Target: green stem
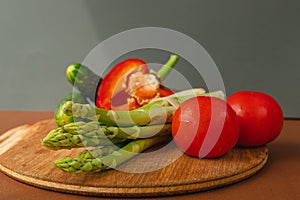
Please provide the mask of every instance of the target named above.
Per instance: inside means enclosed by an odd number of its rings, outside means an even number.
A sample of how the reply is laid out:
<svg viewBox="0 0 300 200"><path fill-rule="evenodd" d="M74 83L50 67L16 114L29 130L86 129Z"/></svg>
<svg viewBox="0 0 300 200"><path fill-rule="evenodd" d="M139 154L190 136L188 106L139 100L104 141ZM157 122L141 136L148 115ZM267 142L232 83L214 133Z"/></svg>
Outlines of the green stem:
<svg viewBox="0 0 300 200"><path fill-rule="evenodd" d="M169 74L177 62L179 58L177 55L171 55L169 59L165 65L163 66L162 67L157 73L158 76L162 81L166 79L166 78Z"/></svg>
<svg viewBox="0 0 300 200"><path fill-rule="evenodd" d="M68 116L79 117L82 119L86 119L99 122L108 126L130 126L139 125L141 126L158 124L171 123L173 115L176 109L176 106L170 105L170 99L160 99L160 100L147 104L140 108L134 110L128 111L107 110L98 108L89 104L85 104L75 103L71 101L66 102L61 108L64 113ZM170 97L180 105L183 101L196 96L210 96L223 97L224 95L222 91L215 91L217 92L193 94L177 97L175 93L174 96Z"/></svg>
<svg viewBox="0 0 300 200"><path fill-rule="evenodd" d="M85 150L78 154L77 158L80 159L86 159L101 158L101 157L109 155L115 151L123 147L126 144L121 143L119 144L114 145L110 146L107 146L97 147L93 149L87 150Z"/></svg>
<svg viewBox="0 0 300 200"><path fill-rule="evenodd" d="M63 105L62 110L66 115L76 117L81 116L82 119L86 119L94 121L98 121L108 126L128 126L141 125L160 124L170 122L172 121L172 118L175 111L175 108L171 106L161 107L153 107L145 109L138 109L129 111L125 111L107 110L95 107L89 104L85 104L73 103L72 101L68 101Z"/></svg>

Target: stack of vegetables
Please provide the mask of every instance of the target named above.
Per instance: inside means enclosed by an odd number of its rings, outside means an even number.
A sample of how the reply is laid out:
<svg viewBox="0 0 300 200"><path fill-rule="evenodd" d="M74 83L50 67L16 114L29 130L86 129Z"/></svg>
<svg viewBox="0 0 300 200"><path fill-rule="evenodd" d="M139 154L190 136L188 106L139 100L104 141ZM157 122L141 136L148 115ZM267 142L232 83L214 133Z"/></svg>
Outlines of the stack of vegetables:
<svg viewBox="0 0 300 200"><path fill-rule="evenodd" d="M54 165L64 171L76 173L85 172L95 172L113 168L119 165L151 147L170 141L171 135L171 124L174 113L179 104L185 100L197 95L210 95L223 96L222 92L211 93L209 94L202 89L194 89L175 93L171 90L165 87L162 82L170 72L177 62L179 56L171 55L169 60L156 72L149 70L146 63L140 59L131 58L119 63L102 79L87 67L80 64L73 64L67 67L66 71L66 75L69 81L80 92L73 92L67 95L61 102L57 108L55 114L55 118L56 122L59 127L50 131L48 135L43 139L42 144L46 147L53 150L77 148L85 148L76 158L63 158L54 162ZM97 84L97 92L92 91L95 86ZM89 103L94 101L94 105Z"/></svg>
<svg viewBox="0 0 300 200"><path fill-rule="evenodd" d="M64 158L55 161L54 165L64 171L73 173L88 172L96 172L115 168L142 152L152 147L165 144L173 140L179 149L190 156L201 158L216 158L224 155L236 146L249 147L254 147L267 144L275 139L281 131L283 123L283 113L278 103L269 95L259 92L245 91L236 93L225 100L223 91L218 91L206 93L204 89L198 88L175 92L166 87L163 82L178 61L178 55L171 55L168 61L156 72L149 70L147 65L144 61L134 58L127 59L119 63L102 79L87 67L80 64L73 64L67 67L66 74L69 81L78 91L68 94L61 102L55 111L55 118L58 128L51 130L41 143L46 147L53 150L79 148L84 150L75 158Z"/></svg>

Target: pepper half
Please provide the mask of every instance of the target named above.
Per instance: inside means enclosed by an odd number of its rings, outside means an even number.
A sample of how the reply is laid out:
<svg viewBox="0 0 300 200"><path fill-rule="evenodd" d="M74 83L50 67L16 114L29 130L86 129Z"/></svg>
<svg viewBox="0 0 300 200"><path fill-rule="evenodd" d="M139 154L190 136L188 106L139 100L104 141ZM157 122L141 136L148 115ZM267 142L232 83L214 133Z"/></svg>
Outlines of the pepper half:
<svg viewBox="0 0 300 200"><path fill-rule="evenodd" d="M174 92L166 88L162 85L160 76L165 78L177 61L178 57L173 55L170 59L162 68L158 73L153 72L149 70L147 64L142 60L134 58L127 59L117 64L103 79L97 90L96 99L95 103L97 107L109 110L132 110L140 107L148 103L152 100L156 98L163 97L173 94Z"/></svg>

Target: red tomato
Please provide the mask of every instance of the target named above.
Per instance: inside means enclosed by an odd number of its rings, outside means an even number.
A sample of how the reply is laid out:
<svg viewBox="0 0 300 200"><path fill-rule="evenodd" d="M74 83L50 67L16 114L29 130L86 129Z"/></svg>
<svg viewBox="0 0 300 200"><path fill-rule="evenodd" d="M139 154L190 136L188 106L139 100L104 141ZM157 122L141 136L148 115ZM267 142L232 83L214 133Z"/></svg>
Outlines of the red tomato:
<svg viewBox="0 0 300 200"><path fill-rule="evenodd" d="M274 140L280 133L282 129L284 119L282 110L279 104L270 96L266 94L261 92L246 91L242 91L233 94L227 98L227 101L235 111L238 117L240 126L240 134L237 145L242 146L258 146L266 144Z"/></svg>
<svg viewBox="0 0 300 200"><path fill-rule="evenodd" d="M175 112L172 123L172 134L175 144L188 155L193 156L212 158L222 156L235 146L238 138L239 128L238 120L235 113L229 105L225 101L218 98L212 97L199 96L190 99L182 103L178 109Z"/></svg>

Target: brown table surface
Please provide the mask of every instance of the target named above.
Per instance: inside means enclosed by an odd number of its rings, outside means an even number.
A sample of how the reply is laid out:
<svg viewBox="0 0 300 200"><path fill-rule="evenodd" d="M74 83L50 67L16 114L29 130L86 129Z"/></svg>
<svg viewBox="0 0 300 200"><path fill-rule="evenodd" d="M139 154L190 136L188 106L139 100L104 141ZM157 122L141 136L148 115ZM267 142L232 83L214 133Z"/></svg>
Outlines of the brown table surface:
<svg viewBox="0 0 300 200"><path fill-rule="evenodd" d="M202 192L184 195L155 198L156 199L207 199L229 200L240 199L271 199L273 200L278 199L282 200L285 199L292 200L300 199L300 120L285 120L284 126L281 135L273 142L268 145L270 152L269 160L265 167L260 172L248 179L225 187ZM73 200L98 199L110 199L106 198L92 197L60 193L34 187L17 181L0 172L0 199L31 200L47 200L66 199ZM40 120L53 118L53 112L47 112L15 111L0 111L0 134L14 127L28 123L33 123Z"/></svg>

